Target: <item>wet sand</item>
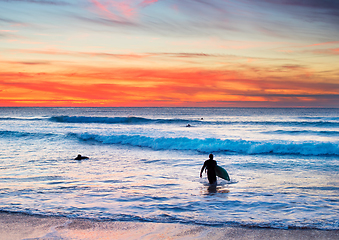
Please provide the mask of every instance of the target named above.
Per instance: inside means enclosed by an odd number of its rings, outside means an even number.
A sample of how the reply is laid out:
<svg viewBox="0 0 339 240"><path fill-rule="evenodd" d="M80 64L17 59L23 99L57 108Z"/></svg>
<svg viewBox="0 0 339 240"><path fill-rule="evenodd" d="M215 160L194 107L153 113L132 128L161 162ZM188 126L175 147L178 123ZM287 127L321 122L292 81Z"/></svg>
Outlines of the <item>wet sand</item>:
<svg viewBox="0 0 339 240"><path fill-rule="evenodd" d="M256 228L228 227L214 227L194 225L163 223L127 222L103 221L93 221L82 219L73 219L62 217L51 217L35 216L23 214L0 213L0 240L31 239L70 239L74 240L81 239L152 239L206 239L210 240L223 239L287 239L296 239L300 240L319 239L339 239L339 230L328 231L322 230L298 230L300 229L291 230Z"/></svg>

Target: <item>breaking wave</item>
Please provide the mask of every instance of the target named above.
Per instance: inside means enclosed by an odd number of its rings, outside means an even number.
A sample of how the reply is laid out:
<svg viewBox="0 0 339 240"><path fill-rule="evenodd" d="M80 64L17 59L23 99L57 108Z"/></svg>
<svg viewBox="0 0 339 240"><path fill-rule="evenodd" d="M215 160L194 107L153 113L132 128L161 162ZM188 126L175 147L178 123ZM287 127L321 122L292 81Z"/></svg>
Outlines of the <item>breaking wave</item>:
<svg viewBox="0 0 339 240"><path fill-rule="evenodd" d="M137 147L149 148L155 150L168 150L191 151L196 151L204 153L217 152L223 152L227 154L248 154L252 155L257 154L264 154L281 155L285 154L294 155L315 156L322 155L339 155L339 143L327 142L300 142L278 141L261 142L241 140L217 139L213 138L199 139L192 139L184 137L176 138L171 138L161 137L157 138L138 135L115 135L107 136L84 133L83 134L69 133L68 137L76 138L81 141L89 141L104 144L118 144Z"/></svg>
<svg viewBox="0 0 339 240"><path fill-rule="evenodd" d="M149 148L155 150L167 150L190 151L195 151L203 153L218 152L229 154L243 154L254 155L259 154L282 155L298 155L309 156L330 155L339 156L339 142L334 142L306 141L301 142L287 141L250 141L239 139L228 139L206 138L204 139L181 137L172 138L168 137L154 137L139 135L102 135L86 133L67 133L66 135L62 134L44 133L35 133L15 131L0 131L0 138L41 138L64 137L67 139L80 141L84 143L93 142L99 144L114 144L145 148Z"/></svg>

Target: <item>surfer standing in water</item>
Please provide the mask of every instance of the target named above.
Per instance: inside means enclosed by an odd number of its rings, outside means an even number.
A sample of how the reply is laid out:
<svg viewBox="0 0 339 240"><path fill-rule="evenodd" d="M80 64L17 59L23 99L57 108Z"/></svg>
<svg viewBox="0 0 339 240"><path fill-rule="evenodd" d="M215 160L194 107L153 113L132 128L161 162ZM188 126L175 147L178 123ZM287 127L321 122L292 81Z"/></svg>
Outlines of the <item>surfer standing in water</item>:
<svg viewBox="0 0 339 240"><path fill-rule="evenodd" d="M200 174L200 178L202 178L202 174L204 169L206 168L207 170L207 174L208 180L210 184L216 184L217 180L216 178L216 174L215 167L217 166L217 162L214 160L213 159L213 154L210 154L209 156L209 160L207 160L205 161L203 166L202 166Z"/></svg>

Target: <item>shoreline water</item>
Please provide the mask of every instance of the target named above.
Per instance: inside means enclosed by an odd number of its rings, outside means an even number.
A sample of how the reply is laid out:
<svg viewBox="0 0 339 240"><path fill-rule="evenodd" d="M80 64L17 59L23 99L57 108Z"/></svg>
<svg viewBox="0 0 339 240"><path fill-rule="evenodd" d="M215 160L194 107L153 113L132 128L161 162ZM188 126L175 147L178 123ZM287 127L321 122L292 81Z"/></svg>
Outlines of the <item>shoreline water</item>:
<svg viewBox="0 0 339 240"><path fill-rule="evenodd" d="M74 229L85 225L89 228L82 235L100 234L96 231L107 225L111 234L126 236L131 239L150 239L152 235L156 239L166 233L166 237L177 239L185 232L191 232L186 239L207 239L217 231L218 236L235 235L234 239L241 239L242 233L252 237L264 234L267 239L272 231L278 237L285 234L284 229L291 235L304 231L310 234L329 236L339 230L339 187L338 173L339 159L339 111L324 109L217 109L165 109L161 108L147 109L103 109L99 108L39 109L4 109L0 114L1 127L0 132L0 196L0 213L7 213L7 229L1 227L2 233L21 234L21 239L34 238L33 229L44 231L39 239L69 239L68 231L78 236ZM231 181L220 180L216 189L210 190L205 175L199 179L199 172L209 153L213 153L218 164L228 171ZM118 225L125 230L137 225L135 236L127 230L119 233ZM90 158L79 161L74 159L79 153Z"/></svg>
<svg viewBox="0 0 339 240"><path fill-rule="evenodd" d="M135 222L109 221L99 221L62 217L55 217L34 215L30 215L19 213L12 213L0 212L0 240L42 239L73 239L75 240L82 239L148 239L207 239L211 240L218 239L282 239L296 239L300 240L319 239L339 239L339 230L294 229L251 228L227 226L221 227L205 226L189 224L171 223Z"/></svg>

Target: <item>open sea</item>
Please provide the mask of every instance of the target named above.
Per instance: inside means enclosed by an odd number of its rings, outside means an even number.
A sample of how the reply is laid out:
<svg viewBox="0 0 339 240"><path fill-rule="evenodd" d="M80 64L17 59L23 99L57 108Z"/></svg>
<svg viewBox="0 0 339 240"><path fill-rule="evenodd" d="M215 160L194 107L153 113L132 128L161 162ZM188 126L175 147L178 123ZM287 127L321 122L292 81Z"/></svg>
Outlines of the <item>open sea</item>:
<svg viewBox="0 0 339 240"><path fill-rule="evenodd" d="M212 226L236 226L293 229L297 228L339 230L339 109L200 108L0 108L0 212L19 213L48 216L63 216L108 221L132 221L194 224ZM228 171L231 181L218 179L217 187L209 186L205 173L199 178L200 169L210 153L214 154L216 162ZM90 157L80 161L73 159L79 154Z"/></svg>

